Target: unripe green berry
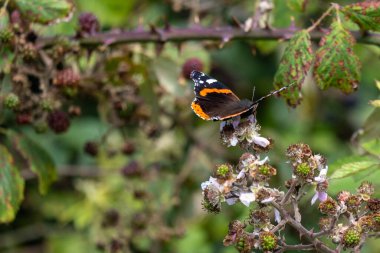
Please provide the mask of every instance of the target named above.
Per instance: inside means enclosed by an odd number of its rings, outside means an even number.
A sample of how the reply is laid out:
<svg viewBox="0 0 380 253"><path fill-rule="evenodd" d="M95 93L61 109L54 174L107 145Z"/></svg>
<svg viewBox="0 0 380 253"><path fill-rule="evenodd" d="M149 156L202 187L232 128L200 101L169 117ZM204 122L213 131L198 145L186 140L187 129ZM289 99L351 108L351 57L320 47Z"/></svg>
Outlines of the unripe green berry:
<svg viewBox="0 0 380 253"><path fill-rule="evenodd" d="M305 179L313 176L312 173L312 168L307 164L309 163L300 163L295 169L295 174Z"/></svg>
<svg viewBox="0 0 380 253"><path fill-rule="evenodd" d="M277 246L277 240L276 235L271 232L262 232L259 237L260 247L265 251L270 251L274 250Z"/></svg>
<svg viewBox="0 0 380 253"><path fill-rule="evenodd" d="M359 244L361 237L361 228L359 227L351 227L346 230L343 235L343 239L342 242L345 247L347 247L351 248L356 246Z"/></svg>
<svg viewBox="0 0 380 253"><path fill-rule="evenodd" d="M8 28L6 28L1 30L0 31L0 42L6 44L10 43L14 36L14 34L12 30Z"/></svg>
<svg viewBox="0 0 380 253"><path fill-rule="evenodd" d="M16 94L12 93L9 94L5 97L4 102L5 107L9 108L10 109L14 109L18 106L20 102L19 98Z"/></svg>
<svg viewBox="0 0 380 253"><path fill-rule="evenodd" d="M52 101L48 100L44 99L46 100L42 100L40 103L40 107L41 106L43 110L48 111L52 111L53 109L53 105Z"/></svg>
<svg viewBox="0 0 380 253"><path fill-rule="evenodd" d="M227 164L223 164L221 165L220 165L216 168L215 175L218 178L227 178L229 175L231 171L230 167L231 166Z"/></svg>

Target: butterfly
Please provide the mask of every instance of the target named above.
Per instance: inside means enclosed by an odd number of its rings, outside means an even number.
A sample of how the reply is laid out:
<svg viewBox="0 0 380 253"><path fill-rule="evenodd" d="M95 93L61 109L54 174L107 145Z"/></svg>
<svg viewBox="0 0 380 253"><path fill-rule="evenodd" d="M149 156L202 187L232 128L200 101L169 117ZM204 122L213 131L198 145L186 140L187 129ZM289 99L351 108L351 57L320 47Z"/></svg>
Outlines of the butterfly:
<svg viewBox="0 0 380 253"><path fill-rule="evenodd" d="M225 85L217 80L199 71L193 70L190 75L190 77L194 82L194 88L195 98L190 106L196 115L205 120L224 121L240 115L244 116L254 113L259 102L268 97L276 94L289 87L290 85L281 88L255 101L253 101L246 99L241 100L236 96L234 92Z"/></svg>

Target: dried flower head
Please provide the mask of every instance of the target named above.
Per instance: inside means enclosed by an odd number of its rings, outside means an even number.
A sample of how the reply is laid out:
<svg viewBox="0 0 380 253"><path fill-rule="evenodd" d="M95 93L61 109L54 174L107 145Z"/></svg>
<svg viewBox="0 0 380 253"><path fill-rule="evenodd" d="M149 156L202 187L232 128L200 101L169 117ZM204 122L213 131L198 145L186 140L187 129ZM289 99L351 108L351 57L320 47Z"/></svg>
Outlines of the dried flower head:
<svg viewBox="0 0 380 253"><path fill-rule="evenodd" d="M380 210L380 199L374 198L372 198L367 201L367 206L369 210L375 212L379 212Z"/></svg>
<svg viewBox="0 0 380 253"><path fill-rule="evenodd" d="M235 244L237 240L238 236L245 232L244 231L245 226L241 221L237 220L230 221L228 233L224 239L223 242L224 246L229 246Z"/></svg>
<svg viewBox="0 0 380 253"><path fill-rule="evenodd" d="M361 198L357 195L351 195L346 199L345 204L347 207L348 212L357 213L359 208L361 204Z"/></svg>
<svg viewBox="0 0 380 253"><path fill-rule="evenodd" d="M254 238L251 234L245 233L243 233L237 236L237 241L235 247L240 253L251 253L254 245Z"/></svg>
<svg viewBox="0 0 380 253"><path fill-rule="evenodd" d="M287 157L293 162L300 163L308 161L308 158L311 157L312 153L312 151L309 146L309 145L301 143L299 144L294 144L289 146L286 153Z"/></svg>
<svg viewBox="0 0 380 253"><path fill-rule="evenodd" d="M338 205L335 200L331 199L333 198L328 198L327 200L320 203L318 209L319 207L320 212L324 214L331 215L335 215L337 213L338 209Z"/></svg>
<svg viewBox="0 0 380 253"><path fill-rule="evenodd" d="M260 226L266 224L270 222L269 211L270 210L260 209L254 209L250 211L248 223L252 225L258 225Z"/></svg>
<svg viewBox="0 0 380 253"><path fill-rule="evenodd" d="M364 195L368 195L371 196L374 192L374 186L372 185L373 184L367 181L363 181L365 182L362 182L360 186L358 187L357 192Z"/></svg>
<svg viewBox="0 0 380 253"><path fill-rule="evenodd" d="M256 200L261 203L265 202L265 200L268 200L271 196L271 191L268 189L264 187L260 188L256 193Z"/></svg>
<svg viewBox="0 0 380 253"><path fill-rule="evenodd" d="M257 182L265 182L269 180L272 176L276 175L277 172L275 168L268 164L265 164L257 166L254 169L250 170L250 174L253 180Z"/></svg>
<svg viewBox="0 0 380 253"><path fill-rule="evenodd" d="M221 210L221 201L222 197L218 189L214 185L210 184L203 190L203 198L202 205L205 210L212 213L219 213Z"/></svg>
<svg viewBox="0 0 380 253"><path fill-rule="evenodd" d="M321 230L326 230L330 229L331 225L333 221L332 217L321 217L319 220L319 226Z"/></svg>
<svg viewBox="0 0 380 253"><path fill-rule="evenodd" d="M366 215L361 217L360 216L358 223L364 232L368 232L372 230L373 230L374 226L374 222L372 216L370 215Z"/></svg>
<svg viewBox="0 0 380 253"><path fill-rule="evenodd" d="M339 202L346 202L347 200L351 195L351 193L347 191L343 191L339 192L339 193L337 198Z"/></svg>

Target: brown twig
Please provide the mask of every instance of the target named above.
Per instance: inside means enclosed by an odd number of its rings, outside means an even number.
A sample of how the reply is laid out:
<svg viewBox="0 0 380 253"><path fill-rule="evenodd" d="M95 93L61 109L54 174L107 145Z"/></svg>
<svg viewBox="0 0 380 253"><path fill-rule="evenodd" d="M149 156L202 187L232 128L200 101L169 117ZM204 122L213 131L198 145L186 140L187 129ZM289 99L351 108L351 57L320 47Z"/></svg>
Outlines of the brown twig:
<svg viewBox="0 0 380 253"><path fill-rule="evenodd" d="M104 44L110 46L121 44L133 43L137 42L141 43L148 42L160 43L165 42L175 42L192 41L196 40L200 41L209 40L224 42L227 37L230 40L278 40L288 38L293 34L301 30L301 29L288 28L282 29L261 29L259 28L246 32L239 28L226 26L224 27L214 27L210 28L197 26L196 27L163 29L155 28L155 32L148 30L138 30L114 32L110 32L98 33L88 37L78 39L79 44L83 47L93 48ZM368 32L365 35L359 31L350 31L358 43L380 45L380 33ZM41 48L48 48L53 46L58 38L56 37L40 37L37 44ZM322 31L310 30L310 36L312 40L319 40L324 34ZM69 38L73 40L74 38Z"/></svg>
<svg viewBox="0 0 380 253"><path fill-rule="evenodd" d="M300 235L313 244L314 248L316 249L320 252L327 253L335 253L335 250L333 250L326 245L318 239L313 237L313 233L309 233L311 232L305 228L301 223L296 221L295 219L291 217L290 213L280 204L275 202L271 202L272 206L276 208L280 213L283 219L287 220L288 224L298 231Z"/></svg>

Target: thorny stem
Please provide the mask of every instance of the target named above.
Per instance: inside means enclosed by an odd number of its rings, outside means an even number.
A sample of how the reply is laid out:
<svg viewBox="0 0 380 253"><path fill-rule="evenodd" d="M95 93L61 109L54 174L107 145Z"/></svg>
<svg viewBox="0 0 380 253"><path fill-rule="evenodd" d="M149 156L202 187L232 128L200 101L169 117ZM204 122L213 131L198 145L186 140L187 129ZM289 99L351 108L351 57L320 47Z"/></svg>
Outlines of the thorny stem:
<svg viewBox="0 0 380 253"><path fill-rule="evenodd" d="M161 29L157 28L150 30L137 30L117 32L109 32L99 33L83 38L77 40L80 45L85 48L94 48L103 45L111 46L132 43L144 43L151 42L156 43L171 42L198 41L210 40L222 43L228 39L228 41L235 40L280 40L291 37L295 33L303 29L286 28L284 29L274 29L270 30L266 29L256 29L246 32L239 28L229 26L209 28L205 27L195 26L196 27L182 28L173 28L173 27ZM351 31L357 42L367 44L380 45L380 34L378 33L369 32L364 35L359 31ZM40 37L36 45L40 48L49 48L55 45L58 38L56 37ZM325 34L321 31L314 30L309 33L312 40L318 40ZM76 39L70 37L67 39Z"/></svg>
<svg viewBox="0 0 380 253"><path fill-rule="evenodd" d="M291 245L283 244L281 247L276 253L280 253L285 252L288 250L314 250L315 248L313 244L307 244Z"/></svg>
<svg viewBox="0 0 380 253"><path fill-rule="evenodd" d="M296 221L295 219L291 217L290 213L285 209L283 207L280 203L272 202L271 205L277 209L280 213L282 217L282 218L286 220L288 224L298 231L300 235L301 236L308 240L309 242L313 244L314 248L321 252L326 253L336 253L334 252L336 251L331 249L318 239L314 237L313 238L313 233L309 233L311 232L305 228L301 223Z"/></svg>
<svg viewBox="0 0 380 253"><path fill-rule="evenodd" d="M323 13L323 14L313 25L309 27L306 31L309 33L315 29L321 22L321 21L327 17L334 8L334 5L332 5L327 11Z"/></svg>
<svg viewBox="0 0 380 253"><path fill-rule="evenodd" d="M289 199L289 198L292 194L298 182L296 181L298 180L293 180L291 185L289 189L282 200L280 204L282 205L286 204Z"/></svg>
<svg viewBox="0 0 380 253"><path fill-rule="evenodd" d="M273 233L275 233L279 230L284 227L285 224L286 226L287 220L282 220L270 231Z"/></svg>

